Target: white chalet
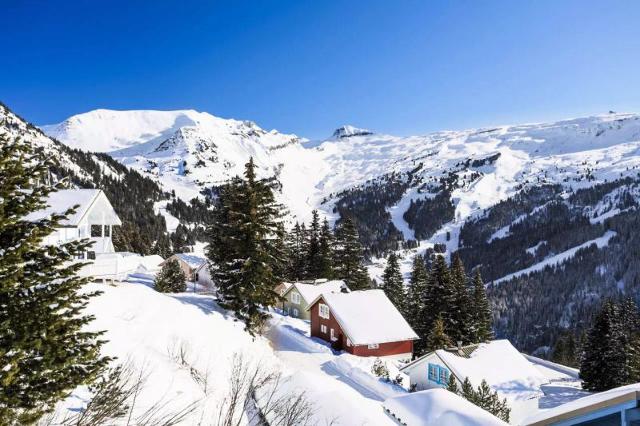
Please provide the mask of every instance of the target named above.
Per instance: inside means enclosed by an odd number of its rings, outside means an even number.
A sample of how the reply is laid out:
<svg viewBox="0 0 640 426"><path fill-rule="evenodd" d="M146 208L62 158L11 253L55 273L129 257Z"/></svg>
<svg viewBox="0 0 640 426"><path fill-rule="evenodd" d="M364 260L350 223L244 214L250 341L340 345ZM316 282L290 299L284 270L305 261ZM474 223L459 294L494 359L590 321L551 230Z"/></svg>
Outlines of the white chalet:
<svg viewBox="0 0 640 426"><path fill-rule="evenodd" d="M60 227L43 241L45 245L58 245L74 240L88 238L94 243L81 259L95 259L97 254L110 253L115 252L111 239L114 226L122 225L121 221L103 191L98 189L66 189L51 193L46 201L48 208L29 214L26 219L32 221L42 219L52 215L63 213L71 207L77 206L76 212L60 223Z"/></svg>
<svg viewBox="0 0 640 426"><path fill-rule="evenodd" d="M65 213L69 208L76 207L75 212L62 221L57 229L44 239L43 245L60 245L75 240L88 239L94 243L87 251L79 256L78 259L90 262L80 271L80 275L92 277L97 280L125 280L128 274L135 272L141 265L148 269L155 269L162 259L157 256L141 256L131 253L115 252L112 240L113 226L118 226L122 223L104 192L98 189L65 189L51 193L46 201L47 207L26 216L26 220L35 221L49 217L54 214Z"/></svg>
<svg viewBox="0 0 640 426"><path fill-rule="evenodd" d="M502 398L506 398L511 409L511 423L516 424L531 412L537 410L539 398L544 395L541 389L541 385L548 383L550 379L546 377L507 340L495 340L491 342L437 350L427 354L402 367L400 371L409 376L411 386L415 386L417 390L421 390L447 387L447 383L451 375L455 376L459 389L464 379L468 378L475 389L484 380Z"/></svg>

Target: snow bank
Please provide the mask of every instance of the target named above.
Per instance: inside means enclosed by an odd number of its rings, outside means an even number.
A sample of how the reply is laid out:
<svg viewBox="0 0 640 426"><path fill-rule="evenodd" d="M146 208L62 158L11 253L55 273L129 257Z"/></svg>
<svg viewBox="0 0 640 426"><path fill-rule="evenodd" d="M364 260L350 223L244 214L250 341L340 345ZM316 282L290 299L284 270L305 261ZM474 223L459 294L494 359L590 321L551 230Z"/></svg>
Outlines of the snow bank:
<svg viewBox="0 0 640 426"><path fill-rule="evenodd" d="M98 290L104 293L90 301L86 313L94 315L96 319L89 326L94 330L105 330L104 339L108 341L103 348L103 354L118 358L114 363L130 363L138 371L142 371L147 377L146 383L136 403L135 413L142 413L157 403L161 403L165 412L178 411L195 402L198 408L184 424L196 424L199 418L216 418L217 409L228 391L228 380L234 354L240 354L253 363L258 363L266 370L280 366L264 338L255 339L245 332L243 324L235 321L217 306L211 297L192 294L161 294L143 285L129 284L114 286L91 284L86 289L91 291ZM82 407L87 392L80 387L68 400L65 405L71 409ZM208 379L208 390L204 389L202 381L195 380L196 375Z"/></svg>
<svg viewBox="0 0 640 426"><path fill-rule="evenodd" d="M461 397L443 389L433 389L404 395L386 399L383 404L385 410L401 424L409 426L506 426L506 423Z"/></svg>

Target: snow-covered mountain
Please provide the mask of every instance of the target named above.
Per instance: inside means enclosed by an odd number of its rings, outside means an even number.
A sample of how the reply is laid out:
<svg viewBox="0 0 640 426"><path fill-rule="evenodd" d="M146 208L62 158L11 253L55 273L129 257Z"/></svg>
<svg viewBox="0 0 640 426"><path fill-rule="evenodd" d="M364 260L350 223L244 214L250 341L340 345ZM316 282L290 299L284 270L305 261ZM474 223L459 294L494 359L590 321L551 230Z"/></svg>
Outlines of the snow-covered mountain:
<svg viewBox="0 0 640 426"><path fill-rule="evenodd" d="M72 117L59 124L41 127L45 132L66 144L88 150L107 152L122 163L156 180L167 190L174 190L177 196L187 200L197 196L201 190L242 172L243 166L252 155L264 175L276 175L282 184L282 200L296 217L305 220L312 208L319 208L334 219L332 197L340 192L392 172L405 173L421 165L417 174L423 182L436 182L454 172L460 184L452 193L457 223L509 197L526 185L557 183L574 188L589 186L632 173L640 160L636 153L640 142L640 116L631 114L609 114L545 124L532 124L457 131L445 131L419 136L400 137L381 134L347 125L339 128L327 140L308 143L299 137L262 129L252 122L222 119L197 111L119 111L97 110ZM427 197L422 190L410 186L396 205L390 207L395 227L401 231L406 239L413 238L413 232L402 217L411 200ZM449 245L455 248L455 238Z"/></svg>

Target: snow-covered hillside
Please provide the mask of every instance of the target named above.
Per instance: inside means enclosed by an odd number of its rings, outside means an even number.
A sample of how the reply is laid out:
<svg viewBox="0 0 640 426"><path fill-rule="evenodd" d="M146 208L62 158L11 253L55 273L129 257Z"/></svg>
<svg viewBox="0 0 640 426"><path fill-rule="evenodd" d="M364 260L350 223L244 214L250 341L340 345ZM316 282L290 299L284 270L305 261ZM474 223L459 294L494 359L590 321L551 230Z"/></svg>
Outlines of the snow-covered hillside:
<svg viewBox="0 0 640 426"><path fill-rule="evenodd" d="M640 115L615 113L543 124L530 124L459 131L445 131L419 136L400 137L381 134L347 125L339 128L326 140L310 141L273 131L265 131L252 122L222 119L197 111L119 111L97 110L75 116L58 125L43 126L44 130L64 143L90 150L106 151L120 162L154 179L166 190L187 201L206 189L242 172L244 163L252 156L263 176L277 176L282 185L280 197L295 220L308 220L311 210L317 208L333 221L339 217L334 210L340 192L392 173L412 173L419 184L409 185L396 204L389 206L390 220L406 240L415 238L414 231L403 217L411 202L432 198L444 181L453 182L450 197L456 211L448 222L421 243L419 251L441 242L450 251L457 250L460 228L467 219L481 216L491 207L526 187L554 183L569 189L583 188L625 176L637 175L640 162ZM372 267L371 272L376 274L379 268Z"/></svg>
<svg viewBox="0 0 640 426"><path fill-rule="evenodd" d="M97 318L90 326L96 330L106 330L103 354L117 358L111 365L126 364L134 371L136 377L141 373L145 379L133 406L132 418L137 419L154 409L156 419L192 407L192 411L179 424L192 425L222 425L219 417L228 407L233 369L238 366L237 360L242 358L243 374L251 373L258 367L261 376L272 373L281 374L278 395L289 393L295 397L303 394L312 405L313 416L308 424L327 425L390 425L396 424L384 413L382 403L386 398L406 393L403 388L378 380L370 371L374 359L335 353L323 341L309 338L309 323L275 314L266 337L253 337L244 331L244 323L235 321L231 314L218 307L212 296L186 293L164 295L142 284L123 283L116 286L92 284L86 290L101 290L103 294L92 300L86 310ZM57 410L58 420L85 405L90 395L85 387L80 387ZM238 425L253 424L245 417ZM268 402L258 397L258 405ZM129 424L124 420L118 424Z"/></svg>

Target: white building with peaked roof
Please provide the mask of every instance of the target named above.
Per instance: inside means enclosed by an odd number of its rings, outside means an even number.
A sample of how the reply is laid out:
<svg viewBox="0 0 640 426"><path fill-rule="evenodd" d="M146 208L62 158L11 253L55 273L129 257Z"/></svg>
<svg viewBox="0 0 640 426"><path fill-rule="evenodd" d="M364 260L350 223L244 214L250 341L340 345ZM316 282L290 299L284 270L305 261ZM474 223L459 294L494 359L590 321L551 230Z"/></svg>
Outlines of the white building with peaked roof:
<svg viewBox="0 0 640 426"><path fill-rule="evenodd" d="M76 211L60 223L58 228L45 239L44 244L49 245L58 245L74 240L89 238L93 243L92 247L85 253L84 259L95 259L97 254L115 252L112 240L113 226L123 225L121 221L103 191L98 189L64 189L49 194L46 208L29 214L25 219L32 221L43 219L53 215L63 213L70 208L77 206Z"/></svg>
<svg viewBox="0 0 640 426"><path fill-rule="evenodd" d="M417 390L440 388L446 388L450 376L454 375L459 387L467 377L475 389L484 379L490 387L497 392L501 398L506 398L512 411L511 419L512 423L517 422L530 413L537 410L539 398L545 395L540 387L550 381L507 340L495 340L490 342L460 347L437 350L423 356L404 366L400 370L409 376L411 386L415 386Z"/></svg>
<svg viewBox="0 0 640 426"><path fill-rule="evenodd" d="M60 245L71 241L87 239L94 243L77 259L88 263L79 273L97 280L121 281L127 278L128 274L134 273L142 264L147 271L156 270L159 263L158 256L142 256L132 253L115 252L112 240L114 226L122 225L121 221L104 192L99 189L64 189L50 193L46 201L46 207L38 211L31 213L24 218L29 221L36 221L50 217L55 214L62 214L71 208L75 207L75 212L62 221L54 231L43 240L43 245Z"/></svg>

